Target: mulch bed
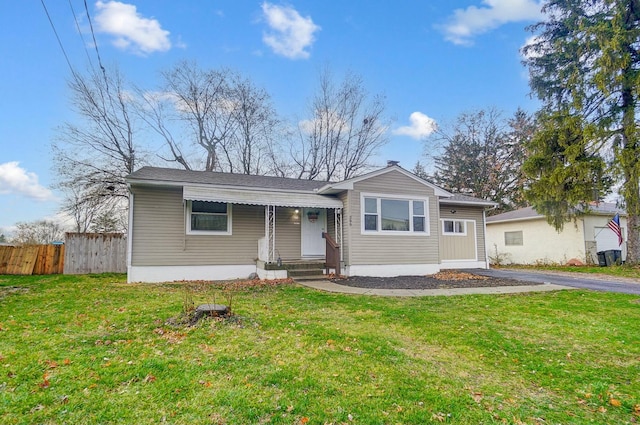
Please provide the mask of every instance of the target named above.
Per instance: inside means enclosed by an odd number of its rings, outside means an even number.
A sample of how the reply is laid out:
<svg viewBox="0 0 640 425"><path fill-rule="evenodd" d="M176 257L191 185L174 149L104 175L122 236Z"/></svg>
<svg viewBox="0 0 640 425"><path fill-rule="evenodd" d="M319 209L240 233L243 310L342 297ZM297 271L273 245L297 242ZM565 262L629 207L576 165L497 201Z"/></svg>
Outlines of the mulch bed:
<svg viewBox="0 0 640 425"><path fill-rule="evenodd" d="M459 288L513 286L535 285L539 283L526 282L510 279L501 279L478 275L466 272L457 271L453 270L449 271L445 270L433 275L408 276L388 277L374 277L356 276L331 279L337 284L354 287L377 289L440 289Z"/></svg>

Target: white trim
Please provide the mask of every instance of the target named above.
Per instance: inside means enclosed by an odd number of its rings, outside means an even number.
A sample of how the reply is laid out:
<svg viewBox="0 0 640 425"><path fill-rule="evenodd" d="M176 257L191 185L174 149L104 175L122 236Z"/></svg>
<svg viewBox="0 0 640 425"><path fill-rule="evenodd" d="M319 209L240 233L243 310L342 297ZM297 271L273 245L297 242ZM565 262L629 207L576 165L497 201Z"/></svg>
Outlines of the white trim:
<svg viewBox="0 0 640 425"><path fill-rule="evenodd" d="M483 234L484 238L485 260L485 268L489 269L490 261L489 263L488 246L487 230L486 223L486 212L487 211L483 210ZM478 237L478 235L476 235L476 240Z"/></svg>
<svg viewBox="0 0 640 425"><path fill-rule="evenodd" d="M374 265L352 265L345 267L344 275L351 276L362 276L385 277L434 274L440 271L440 264L389 264L381 265L378 264Z"/></svg>
<svg viewBox="0 0 640 425"><path fill-rule="evenodd" d="M227 208L227 231L200 230L191 230L192 200L186 200L185 206L186 210L185 229L185 233L189 235L199 235L216 236L214 235L223 236L232 235L232 204L226 202Z"/></svg>
<svg viewBox="0 0 640 425"><path fill-rule="evenodd" d="M198 266L129 266L127 280L129 283L134 282L147 282L151 283L176 281L211 280L245 279L252 273L256 273L256 264L250 265L220 265Z"/></svg>
<svg viewBox="0 0 640 425"><path fill-rule="evenodd" d="M430 230L429 197L419 196L401 195L365 192L360 192L360 220L361 224L360 235L383 235L420 237L421 236L430 236ZM381 225L382 220L381 213L381 199L394 200L410 201L409 206L409 219L410 229L409 231L371 230L365 230L365 198L375 198L377 202L378 229ZM424 201L424 207L425 231L413 231L413 201Z"/></svg>
<svg viewBox="0 0 640 425"><path fill-rule="evenodd" d="M132 257L133 235L133 213L134 199L134 195L131 191L129 194L129 205L128 218L127 241L127 267L130 267L132 263Z"/></svg>
<svg viewBox="0 0 640 425"><path fill-rule="evenodd" d="M487 263L483 261L473 260L442 260L442 268L447 269L461 269L478 268L487 269L489 268Z"/></svg>
<svg viewBox="0 0 640 425"><path fill-rule="evenodd" d="M462 236L466 237L467 235L467 222L468 222L472 221L475 226L475 220L461 219L445 218L441 218L441 227L442 235L445 236ZM444 224L445 221L461 222L464 223L464 232L460 233L453 231L455 232L449 232L445 231ZM455 228L455 223L454 225L454 230Z"/></svg>

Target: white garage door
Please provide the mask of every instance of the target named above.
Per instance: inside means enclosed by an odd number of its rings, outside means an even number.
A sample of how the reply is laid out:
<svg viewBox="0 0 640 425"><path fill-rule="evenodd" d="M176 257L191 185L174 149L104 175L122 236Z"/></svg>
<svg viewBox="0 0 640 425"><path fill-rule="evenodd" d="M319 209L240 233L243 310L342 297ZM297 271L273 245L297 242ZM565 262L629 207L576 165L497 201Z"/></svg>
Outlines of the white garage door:
<svg viewBox="0 0 640 425"><path fill-rule="evenodd" d="M612 230L607 227L595 227L595 238L597 247L597 251L614 250L622 250L622 256L624 260L626 257L625 241L626 241L625 229L622 228L623 241L622 246L618 245L618 237Z"/></svg>

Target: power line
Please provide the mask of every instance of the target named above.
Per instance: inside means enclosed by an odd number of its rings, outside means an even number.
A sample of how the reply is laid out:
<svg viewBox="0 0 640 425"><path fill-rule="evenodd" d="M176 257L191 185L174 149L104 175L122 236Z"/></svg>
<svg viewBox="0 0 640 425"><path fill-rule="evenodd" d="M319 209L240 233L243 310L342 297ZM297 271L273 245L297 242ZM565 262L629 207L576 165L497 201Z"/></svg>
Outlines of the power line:
<svg viewBox="0 0 640 425"><path fill-rule="evenodd" d="M55 35L66 61L71 71L72 75L76 76L76 73L71 63L63 45L54 24L49 13L44 0L41 0L41 3Z"/></svg>
<svg viewBox="0 0 640 425"><path fill-rule="evenodd" d="M99 51L91 18L86 0L84 0L84 6L88 20L92 37L99 65L102 71L105 75L105 80L106 78L106 72L101 60L101 57Z"/></svg>
<svg viewBox="0 0 640 425"><path fill-rule="evenodd" d="M82 34L82 30L81 29L74 9L71 0L68 0L70 8L72 12L78 33L80 36L86 54L91 68L93 68L93 64L88 50L87 45Z"/></svg>

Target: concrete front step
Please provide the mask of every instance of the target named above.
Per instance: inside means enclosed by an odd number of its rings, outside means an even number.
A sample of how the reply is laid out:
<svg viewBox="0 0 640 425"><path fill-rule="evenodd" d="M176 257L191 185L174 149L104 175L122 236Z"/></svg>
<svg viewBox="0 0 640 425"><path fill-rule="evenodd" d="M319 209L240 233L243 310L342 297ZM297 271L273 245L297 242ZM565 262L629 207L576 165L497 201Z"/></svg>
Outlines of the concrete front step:
<svg viewBox="0 0 640 425"><path fill-rule="evenodd" d="M305 270L309 270L313 269L317 270L321 270L325 268L325 263L321 260L317 261L299 261L283 262L281 267L274 263L263 263L262 265L265 270L298 270L300 269Z"/></svg>
<svg viewBox="0 0 640 425"><path fill-rule="evenodd" d="M329 280L329 276L324 274L314 274L316 275L295 276L289 276L291 277L296 281L300 282L311 281L318 281Z"/></svg>
<svg viewBox="0 0 640 425"><path fill-rule="evenodd" d="M295 279L295 278L300 277L311 276L322 275L323 273L324 267L320 268L308 269L291 269L287 270L288 272L288 276Z"/></svg>

